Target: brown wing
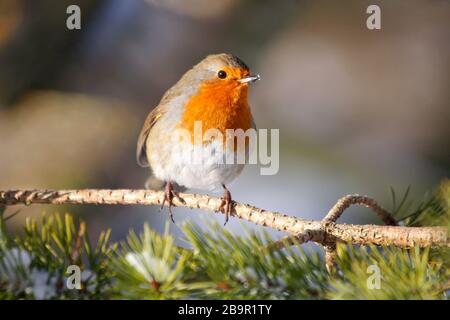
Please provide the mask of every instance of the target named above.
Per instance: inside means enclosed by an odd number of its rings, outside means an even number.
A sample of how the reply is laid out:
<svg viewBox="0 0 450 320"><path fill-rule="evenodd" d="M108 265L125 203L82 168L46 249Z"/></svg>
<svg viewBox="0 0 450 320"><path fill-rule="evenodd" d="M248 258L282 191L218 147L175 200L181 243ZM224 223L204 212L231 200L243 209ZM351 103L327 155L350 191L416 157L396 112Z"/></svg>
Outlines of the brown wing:
<svg viewBox="0 0 450 320"><path fill-rule="evenodd" d="M152 128L156 122L161 116L163 113L163 108L157 107L151 111L145 120L144 125L140 133L137 144L136 156L137 162L141 167L148 167L149 165L146 150L146 144L147 138Z"/></svg>

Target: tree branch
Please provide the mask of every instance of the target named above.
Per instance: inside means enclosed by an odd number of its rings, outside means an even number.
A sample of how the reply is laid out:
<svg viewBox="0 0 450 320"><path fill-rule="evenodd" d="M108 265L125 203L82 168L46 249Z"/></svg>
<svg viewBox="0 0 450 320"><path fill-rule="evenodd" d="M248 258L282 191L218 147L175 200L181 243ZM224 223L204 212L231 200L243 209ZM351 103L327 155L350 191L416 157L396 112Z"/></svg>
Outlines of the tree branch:
<svg viewBox="0 0 450 320"><path fill-rule="evenodd" d="M294 236L303 235L306 231L310 240L324 245L328 245L337 242L348 242L356 244L392 245L405 248L417 245L421 247L440 246L450 247L450 241L447 228L443 227L410 227L366 225L337 224L332 221L328 222L307 220L301 219L276 212L268 211L244 204L233 203L232 216L263 226L286 232ZM101 189L87 189L83 190L16 190L0 191L0 204L6 205L25 204L93 204L126 205L160 205L163 198L163 192L148 190L137 190L119 189L115 190ZM218 212L221 202L220 198L205 195L180 193L180 197L186 202L183 203L174 197L174 205L202 209L206 211Z"/></svg>
<svg viewBox="0 0 450 320"><path fill-rule="evenodd" d="M387 210L382 207L373 199L368 197L355 194L356 195L348 195L340 198L334 206L330 210L323 220L325 223L336 222L347 208L355 204L362 205L372 209L382 220L385 223L383 224L395 226L398 224L395 220Z"/></svg>
<svg viewBox="0 0 450 320"><path fill-rule="evenodd" d="M379 205L377 203L374 199L364 196L355 194L353 195L347 195L339 199L336 203L330 210L326 216L321 221L323 225L322 228L326 228L331 223L335 223L342 215L347 208L354 204L362 205L372 209L383 221L385 224L390 225L397 226L398 224L388 211ZM304 243L312 240L311 230L306 230L306 232L295 236L287 236L270 245L270 248L281 248L285 245L292 245L298 243ZM327 242L325 250L326 254L329 255L329 262L332 258L331 250L336 247L335 243Z"/></svg>
<svg viewBox="0 0 450 320"><path fill-rule="evenodd" d="M365 206L372 209L382 220L384 224L392 226L398 226L397 222L388 211L379 205L374 199L364 196L355 194L353 195L347 195L339 199L336 203L322 220L325 228L331 223L335 223L341 217L345 210L351 206L356 204ZM322 245L325 253L326 268L331 275L334 271L335 267L335 260L337 255L336 248L336 241L328 244Z"/></svg>

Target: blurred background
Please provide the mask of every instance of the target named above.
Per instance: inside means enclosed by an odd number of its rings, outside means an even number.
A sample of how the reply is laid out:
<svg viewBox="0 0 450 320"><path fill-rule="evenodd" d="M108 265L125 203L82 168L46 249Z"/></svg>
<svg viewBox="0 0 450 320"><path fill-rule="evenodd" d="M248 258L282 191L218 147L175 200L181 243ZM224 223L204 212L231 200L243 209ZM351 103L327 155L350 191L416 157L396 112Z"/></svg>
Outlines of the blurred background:
<svg viewBox="0 0 450 320"><path fill-rule="evenodd" d="M356 1L182 0L0 0L0 189L35 188L142 188L149 172L135 164L136 140L146 115L157 104L162 95L186 70L210 53L228 52L240 56L263 79L251 87L250 97L253 114L258 128L280 128L280 172L273 176L260 176L258 166L249 166L230 187L234 200L308 219L320 219L340 196L350 193L369 194L390 209L390 185L401 194L411 184L413 197L419 197L449 175L450 163L449 123L450 117L450 2L444 0ZM115 240L121 239L131 227L139 231L145 221L160 231L168 217L155 207L123 206L37 206L23 208L10 222L19 227L27 216L38 216L45 212L73 212L87 219L89 230L93 235L110 226ZM207 217L223 222L223 217L193 210L174 208L176 224L170 230L179 235L179 225L185 220L203 221ZM353 208L342 218L342 222L379 223L367 209ZM371 3L381 6L381 30L366 29L366 9ZM66 29L67 7L76 3L81 9L81 30ZM228 226L241 233L243 223L232 218Z"/></svg>

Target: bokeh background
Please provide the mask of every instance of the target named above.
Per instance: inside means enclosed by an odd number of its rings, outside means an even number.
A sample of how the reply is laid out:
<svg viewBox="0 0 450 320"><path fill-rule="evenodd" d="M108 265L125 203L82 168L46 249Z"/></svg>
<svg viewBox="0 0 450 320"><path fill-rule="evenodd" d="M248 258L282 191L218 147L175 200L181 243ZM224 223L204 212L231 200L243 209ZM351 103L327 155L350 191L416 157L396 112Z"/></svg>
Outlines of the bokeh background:
<svg viewBox="0 0 450 320"><path fill-rule="evenodd" d="M258 128L280 128L280 172L273 176L260 176L258 166L250 166L230 187L235 200L305 218L320 219L340 196L350 193L370 194L390 209L390 185L401 194L411 184L413 197L419 197L449 175L450 161L449 125L450 115L450 2L444 0L356 1L182 0L0 0L0 189L33 188L141 188L149 173L135 163L135 144L146 114L157 104L162 95L186 70L210 53L229 52L240 56L262 79L251 88L251 106ZM160 231L168 218L153 207L89 206L30 206L10 221L18 228L27 216L40 216L43 212L68 211L80 215L87 221L91 234L111 226L114 240L121 239L130 228L140 230L145 221ZM179 233L178 224L185 220L201 221L206 216L223 221L223 217L175 207L176 225L171 226L172 232ZM366 9L371 3L381 6L382 30L371 31L366 28ZM366 209L350 209L343 218L344 222L379 223ZM72 4L80 5L82 30L68 30L66 8ZM241 233L241 223L232 219L228 226Z"/></svg>

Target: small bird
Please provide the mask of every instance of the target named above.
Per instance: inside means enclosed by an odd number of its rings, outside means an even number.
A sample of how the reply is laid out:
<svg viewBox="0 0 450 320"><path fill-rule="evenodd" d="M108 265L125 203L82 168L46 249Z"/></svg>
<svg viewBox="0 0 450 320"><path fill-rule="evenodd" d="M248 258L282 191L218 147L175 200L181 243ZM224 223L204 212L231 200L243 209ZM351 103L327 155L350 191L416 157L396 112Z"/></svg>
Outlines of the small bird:
<svg viewBox="0 0 450 320"><path fill-rule="evenodd" d="M212 191L223 188L224 194L219 210L225 214L225 225L233 208L231 194L226 186L240 174L245 164L225 162L228 156L236 157L239 150L231 146L223 139L213 135L209 138L201 138L198 142L193 139L181 139L174 134L181 128L193 137L196 123L200 123L202 132L212 129L217 130L226 138L227 129L240 129L244 131L255 127L248 100L248 85L260 79L260 75L251 75L249 68L242 60L231 54L222 53L208 56L183 75L179 81L164 94L159 104L148 115L138 138L136 155L138 164L143 167L150 167L153 175L156 179L166 183L161 209L167 201L169 208L169 217L173 222L172 203L174 196L183 202L174 189L174 185L186 188L193 188ZM192 155L200 150L200 161L192 161ZM244 151L247 155L251 146L246 140Z"/></svg>

